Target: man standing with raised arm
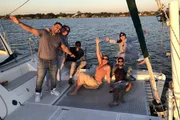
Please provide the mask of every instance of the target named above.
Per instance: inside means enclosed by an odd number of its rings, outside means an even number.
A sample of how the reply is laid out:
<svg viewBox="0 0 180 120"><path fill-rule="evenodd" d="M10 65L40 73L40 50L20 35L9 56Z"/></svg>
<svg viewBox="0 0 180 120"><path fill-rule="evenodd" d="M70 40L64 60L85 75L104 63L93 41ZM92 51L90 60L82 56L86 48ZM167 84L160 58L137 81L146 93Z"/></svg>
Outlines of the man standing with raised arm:
<svg viewBox="0 0 180 120"><path fill-rule="evenodd" d="M57 51L58 47L61 47L63 51L64 51L71 56L74 57L74 56L64 44L61 44L61 37L57 34L59 33L62 26L62 24L58 22L57 22L52 26L52 30L50 31L48 31L44 29L36 29L21 22L15 17L14 16L10 16L10 18L13 22L17 24L22 28L28 32L29 32L36 36L40 36L39 46L38 53L38 60L37 73L36 90L35 102L40 102L42 94L41 92L42 90L42 84L47 71L48 71L50 76L51 82L51 94L56 95L54 96L59 96L59 92L56 89L56 85L57 63Z"/></svg>

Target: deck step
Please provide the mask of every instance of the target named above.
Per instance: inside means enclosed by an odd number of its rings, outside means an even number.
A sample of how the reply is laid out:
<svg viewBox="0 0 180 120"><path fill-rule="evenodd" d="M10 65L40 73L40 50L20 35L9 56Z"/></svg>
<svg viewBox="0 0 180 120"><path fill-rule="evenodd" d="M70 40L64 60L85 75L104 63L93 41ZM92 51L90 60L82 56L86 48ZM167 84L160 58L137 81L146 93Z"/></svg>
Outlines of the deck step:
<svg viewBox="0 0 180 120"><path fill-rule="evenodd" d="M7 87L6 85L5 88L9 91L11 91L15 89L23 84L29 80L37 75L37 72L35 71L30 71L25 74L15 79L8 83Z"/></svg>

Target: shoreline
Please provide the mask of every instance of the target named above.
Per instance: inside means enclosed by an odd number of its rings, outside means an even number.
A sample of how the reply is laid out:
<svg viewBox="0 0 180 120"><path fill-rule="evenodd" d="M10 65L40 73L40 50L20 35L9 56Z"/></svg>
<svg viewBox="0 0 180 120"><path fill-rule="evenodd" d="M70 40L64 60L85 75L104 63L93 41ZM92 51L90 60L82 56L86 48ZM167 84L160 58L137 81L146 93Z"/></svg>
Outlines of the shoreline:
<svg viewBox="0 0 180 120"><path fill-rule="evenodd" d="M58 13L60 14L49 13L45 14L43 13L31 14L17 15L13 15L15 16L19 19L28 19L26 20L31 19L53 19L60 18L64 19L75 18L111 18L126 17L130 17L130 13L128 12L121 13L123 12L115 13L109 13L105 12L97 13L82 13L79 11L74 14ZM156 11L145 11L143 12L139 12L139 16L143 17L144 16L155 16L159 13ZM0 16L0 19L9 19L9 17L5 15L6 16Z"/></svg>

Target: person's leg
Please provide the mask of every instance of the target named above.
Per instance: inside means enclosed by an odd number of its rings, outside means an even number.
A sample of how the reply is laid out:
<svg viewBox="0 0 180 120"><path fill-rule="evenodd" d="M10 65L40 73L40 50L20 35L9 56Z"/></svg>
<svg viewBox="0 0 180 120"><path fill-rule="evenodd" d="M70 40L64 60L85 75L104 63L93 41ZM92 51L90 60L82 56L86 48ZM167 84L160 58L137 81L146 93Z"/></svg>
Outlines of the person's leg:
<svg viewBox="0 0 180 120"><path fill-rule="evenodd" d="M76 95L79 89L82 85L86 88L89 89L97 89L99 87L100 83L97 83L97 82L94 78L89 75L85 73L80 73L80 76L79 74L75 89L67 95Z"/></svg>
<svg viewBox="0 0 180 120"><path fill-rule="evenodd" d="M46 89L45 87L46 91L48 91L50 90L50 85L51 87L50 81L49 72L46 72L46 74L45 78L46 76L45 81L45 85Z"/></svg>
<svg viewBox="0 0 180 120"><path fill-rule="evenodd" d="M82 85L81 83L82 81L81 80L81 76L79 76L74 90L71 92L67 94L70 95L75 95L79 92L78 91Z"/></svg>
<svg viewBox="0 0 180 120"><path fill-rule="evenodd" d="M128 93L132 87L132 83L130 82L128 82L126 86L120 96L119 99L121 103L125 103L124 96L124 95Z"/></svg>
<svg viewBox="0 0 180 120"><path fill-rule="evenodd" d="M50 60L49 67L49 73L51 80L51 94L53 94L57 96L59 95L59 93L56 89L56 85L57 81L56 77L57 73L57 61L56 60L52 60L51 62Z"/></svg>
<svg viewBox="0 0 180 120"><path fill-rule="evenodd" d="M60 56L58 56L58 67L57 76L57 80L60 81L61 79L61 71L64 65L65 59L65 55L63 54Z"/></svg>
<svg viewBox="0 0 180 120"><path fill-rule="evenodd" d="M36 94L35 98L35 102L40 102L41 97L42 85L44 79L47 71L48 67L46 63L47 62L41 59L38 60L37 73L36 88L35 90Z"/></svg>
<svg viewBox="0 0 180 120"><path fill-rule="evenodd" d="M74 73L76 66L76 62L71 62L71 66L70 71L69 81L68 81L71 86L73 83L74 83L72 79L72 77Z"/></svg>
<svg viewBox="0 0 180 120"><path fill-rule="evenodd" d="M119 89L117 88L116 87L113 91L113 101L108 104L110 107L117 106L119 105L119 101L118 103L119 97Z"/></svg>
<svg viewBox="0 0 180 120"><path fill-rule="evenodd" d="M70 73L70 77L71 79L73 75L76 68L76 62L72 62L71 65Z"/></svg>
<svg viewBox="0 0 180 120"><path fill-rule="evenodd" d="M48 68L45 61L44 60L40 60L38 61L37 74L36 88L36 90L34 91L41 93L42 89L42 84L46 74Z"/></svg>
<svg viewBox="0 0 180 120"><path fill-rule="evenodd" d="M81 61L78 67L77 68L77 72L76 70L75 76L78 76L81 68L84 68L82 67L86 66L87 62L85 61Z"/></svg>

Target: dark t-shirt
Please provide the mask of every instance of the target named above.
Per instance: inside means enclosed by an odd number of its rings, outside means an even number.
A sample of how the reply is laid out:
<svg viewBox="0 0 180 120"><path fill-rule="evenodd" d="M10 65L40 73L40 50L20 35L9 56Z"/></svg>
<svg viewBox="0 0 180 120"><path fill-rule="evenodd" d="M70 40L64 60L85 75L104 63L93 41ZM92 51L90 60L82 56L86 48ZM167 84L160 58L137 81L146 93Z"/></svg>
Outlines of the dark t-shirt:
<svg viewBox="0 0 180 120"><path fill-rule="evenodd" d="M126 76L127 72L126 72L125 68L119 68L119 67L115 70L114 74L115 72L115 82L122 80L126 80Z"/></svg>
<svg viewBox="0 0 180 120"><path fill-rule="evenodd" d="M60 35L57 35L53 36L51 32L49 32L44 29L40 29L38 30L40 37L39 46L38 53L38 57L45 60L51 60L56 59L57 55L57 50L59 49L57 49L61 44L61 39Z"/></svg>
<svg viewBox="0 0 180 120"><path fill-rule="evenodd" d="M81 58L83 55L84 57L84 52L80 47L79 51L76 51L76 47L70 47L70 50L72 53L73 54L76 56L75 58L71 57L68 55L66 59L66 61L70 61L75 62Z"/></svg>

